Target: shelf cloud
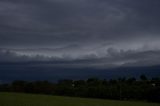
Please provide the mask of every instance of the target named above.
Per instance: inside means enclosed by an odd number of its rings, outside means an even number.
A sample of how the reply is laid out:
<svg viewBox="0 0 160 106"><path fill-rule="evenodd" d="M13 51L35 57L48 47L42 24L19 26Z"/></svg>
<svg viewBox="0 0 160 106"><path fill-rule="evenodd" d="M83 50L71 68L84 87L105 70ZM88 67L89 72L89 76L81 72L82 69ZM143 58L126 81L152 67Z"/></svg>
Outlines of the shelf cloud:
<svg viewBox="0 0 160 106"><path fill-rule="evenodd" d="M160 9L160 0L88 0L36 0L0 0L0 62L34 62L32 61L41 62L51 63L54 65L59 65L65 67L91 67L100 68L124 66L146 66L159 65L160 63L158 59L160 56L160 13L159 15Z"/></svg>

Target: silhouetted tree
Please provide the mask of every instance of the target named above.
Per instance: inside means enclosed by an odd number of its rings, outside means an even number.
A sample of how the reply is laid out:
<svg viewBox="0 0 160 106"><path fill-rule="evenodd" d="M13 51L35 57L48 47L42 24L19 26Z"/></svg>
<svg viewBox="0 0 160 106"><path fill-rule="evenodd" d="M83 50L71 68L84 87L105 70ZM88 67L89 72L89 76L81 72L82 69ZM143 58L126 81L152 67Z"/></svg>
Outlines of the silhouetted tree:
<svg viewBox="0 0 160 106"><path fill-rule="evenodd" d="M146 81L147 79L148 78L144 75L141 75L140 78L142 81Z"/></svg>
<svg viewBox="0 0 160 106"><path fill-rule="evenodd" d="M145 75L141 75L140 78L142 80L137 80L134 78L120 78L116 80L114 79L108 80L110 81L106 80L105 79L101 80L97 78L90 78L86 80L60 80L56 83L52 83L47 81L34 81L30 82L24 81L14 81L10 84L0 84L0 91L15 92L23 92L30 93L47 94L60 95L73 96L84 97L99 98L110 99L129 100L147 100L151 102L160 102L160 79L158 78L152 78L150 81Z"/></svg>

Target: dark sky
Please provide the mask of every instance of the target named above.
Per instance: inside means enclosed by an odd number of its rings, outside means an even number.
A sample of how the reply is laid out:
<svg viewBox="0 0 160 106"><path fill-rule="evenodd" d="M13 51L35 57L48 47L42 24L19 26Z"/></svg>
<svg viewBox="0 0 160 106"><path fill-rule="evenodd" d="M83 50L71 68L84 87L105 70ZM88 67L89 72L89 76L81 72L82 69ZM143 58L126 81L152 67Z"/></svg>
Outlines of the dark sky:
<svg viewBox="0 0 160 106"><path fill-rule="evenodd" d="M0 0L0 62L22 62L31 61L52 62L52 64L56 66L71 67L90 67L101 68L123 66L146 66L159 65L160 63L160 0Z"/></svg>

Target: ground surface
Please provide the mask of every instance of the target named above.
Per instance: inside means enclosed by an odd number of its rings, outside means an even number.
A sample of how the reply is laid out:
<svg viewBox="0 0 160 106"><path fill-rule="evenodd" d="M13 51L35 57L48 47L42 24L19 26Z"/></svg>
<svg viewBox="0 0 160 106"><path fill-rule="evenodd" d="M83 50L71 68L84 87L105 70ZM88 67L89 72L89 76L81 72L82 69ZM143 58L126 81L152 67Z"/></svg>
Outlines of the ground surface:
<svg viewBox="0 0 160 106"><path fill-rule="evenodd" d="M67 97L54 96L38 95L27 94L9 93L0 93L0 106L160 106L160 104L153 103L137 102L119 101L106 100L94 99L77 98Z"/></svg>

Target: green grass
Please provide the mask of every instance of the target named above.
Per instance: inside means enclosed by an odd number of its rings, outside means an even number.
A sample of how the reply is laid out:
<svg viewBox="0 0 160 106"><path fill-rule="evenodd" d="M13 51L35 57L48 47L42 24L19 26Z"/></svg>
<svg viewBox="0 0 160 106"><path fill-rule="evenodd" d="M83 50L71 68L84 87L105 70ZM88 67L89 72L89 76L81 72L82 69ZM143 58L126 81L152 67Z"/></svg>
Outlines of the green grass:
<svg viewBox="0 0 160 106"><path fill-rule="evenodd" d="M152 103L138 102L120 101L107 100L93 99L79 98L65 97L55 96L39 95L27 94L9 93L0 93L0 106L160 106L160 104Z"/></svg>

